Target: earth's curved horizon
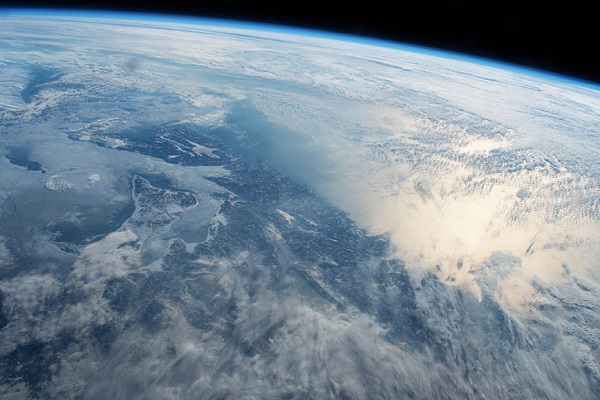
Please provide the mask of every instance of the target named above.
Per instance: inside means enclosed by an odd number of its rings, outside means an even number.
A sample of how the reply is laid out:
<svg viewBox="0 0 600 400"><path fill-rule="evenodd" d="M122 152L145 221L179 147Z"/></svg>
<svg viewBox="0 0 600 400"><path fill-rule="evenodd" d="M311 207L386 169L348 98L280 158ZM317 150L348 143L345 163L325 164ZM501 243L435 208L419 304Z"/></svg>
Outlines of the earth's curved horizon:
<svg viewBox="0 0 600 400"><path fill-rule="evenodd" d="M407 45L277 26L138 14L10 10L1 17L0 52L0 398L124 398L395 399L402 398L597 399L600 386L600 85L491 61Z"/></svg>

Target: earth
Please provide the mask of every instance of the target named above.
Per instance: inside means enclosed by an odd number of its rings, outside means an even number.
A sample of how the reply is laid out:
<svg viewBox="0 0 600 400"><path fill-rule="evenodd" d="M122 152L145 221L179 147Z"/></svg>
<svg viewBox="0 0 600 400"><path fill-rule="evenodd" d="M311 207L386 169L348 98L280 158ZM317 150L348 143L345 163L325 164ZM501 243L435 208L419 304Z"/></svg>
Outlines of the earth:
<svg viewBox="0 0 600 400"><path fill-rule="evenodd" d="M568 399L598 399L600 388L600 89L593 84L452 53L355 37L236 22L140 15L9 11L0 15L0 399Z"/></svg>

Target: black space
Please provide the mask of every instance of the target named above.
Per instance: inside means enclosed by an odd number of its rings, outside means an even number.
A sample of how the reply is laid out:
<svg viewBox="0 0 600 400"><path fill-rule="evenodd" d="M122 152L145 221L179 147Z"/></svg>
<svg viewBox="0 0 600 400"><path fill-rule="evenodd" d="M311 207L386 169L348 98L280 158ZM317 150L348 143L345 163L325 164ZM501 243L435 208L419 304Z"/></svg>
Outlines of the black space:
<svg viewBox="0 0 600 400"><path fill-rule="evenodd" d="M574 1L507 1L441 0L385 1L379 0L332 2L314 0L278 2L259 0L248 1L232 0L199 1L169 0L160 3L140 0L113 0L97 1L59 0L55 2L18 0L0 0L0 7L50 7L137 11L192 15L272 23L327 30L423 45L506 61L600 83L600 58L597 54L600 22L592 2Z"/></svg>

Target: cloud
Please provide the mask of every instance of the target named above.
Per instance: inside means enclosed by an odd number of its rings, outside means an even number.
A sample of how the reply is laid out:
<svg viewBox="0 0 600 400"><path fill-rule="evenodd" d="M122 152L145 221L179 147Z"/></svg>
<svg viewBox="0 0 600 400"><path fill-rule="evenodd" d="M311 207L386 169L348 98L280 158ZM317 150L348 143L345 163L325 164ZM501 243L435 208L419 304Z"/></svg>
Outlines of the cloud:
<svg viewBox="0 0 600 400"><path fill-rule="evenodd" d="M410 273L415 290L417 310L433 333L416 345L399 342L374 317L351 308L345 313L331 306L307 301L306 297L315 295L293 288L275 291L270 288L268 277L246 256L224 260L219 269L202 284L221 285L221 302L232 303L234 312L225 317L223 329L201 331L192 329L176 304L167 305L170 321L167 328L151 334L136 327L121 336L112 349L109 362L91 377L83 398L183 398L341 398L364 399L430 398L462 399L466 397L504 398L545 396L551 400L573 396L592 399L599 382L593 375L598 369L597 363L577 338L559 336L552 325L545 324L532 326L517 315L507 314L487 297L481 302L460 288L443 285L430 271L413 269ZM498 255L488 262L503 262L503 255Z"/></svg>
<svg viewBox="0 0 600 400"><path fill-rule="evenodd" d="M0 292L2 296L2 313L8 324L0 330L0 339L2 352L6 354L18 346L31 341L46 341L56 335L61 327L55 325L55 318L48 318L46 311L48 307L61 293L62 285L50 275L29 275L0 281Z"/></svg>
<svg viewBox="0 0 600 400"><path fill-rule="evenodd" d="M13 258L10 251L7 247L5 243L6 242L6 238L0 235L0 268L1 268L12 263L13 262Z"/></svg>
<svg viewBox="0 0 600 400"><path fill-rule="evenodd" d="M414 397L430 398L442 396L448 379L444 371L419 355L407 353L385 340L385 331L365 314L348 315L333 311L317 310L305 306L299 298L277 294L258 284L262 288L252 294L242 290L235 295L236 311L231 332L223 341L214 333L200 340L190 341L190 331L182 320L174 319L169 329L149 337L140 332L123 335L111 357L112 361L92 378L84 397L93 399L108 396L112 398L281 398L352 398L356 399ZM237 284L251 284L239 275L233 278Z"/></svg>
<svg viewBox="0 0 600 400"><path fill-rule="evenodd" d="M140 258L140 252L138 238L131 230L127 229L111 233L99 241L88 245L82 251L74 265L74 270L72 277L76 284L93 287L113 277L122 276L141 265Z"/></svg>
<svg viewBox="0 0 600 400"><path fill-rule="evenodd" d="M285 96L280 92L263 90L251 97L257 107L275 126L269 132L281 125L293 131L294 148L278 143L285 134L263 140L277 148L274 155L268 157L276 166L310 186L329 201L348 213L353 220L372 234L388 236L407 267L428 267L437 273L440 279L468 289L481 298L481 289L478 278L482 263L499 251L520 258L518 271L500 277L504 306L523 311L521 304L535 291L531 285L536 276L543 276L546 282L562 282L562 264L566 263L579 274L593 280L600 256L600 218L597 207L598 182L571 159L563 145L549 148L543 143L533 146L526 133L457 108L456 104L429 94L431 102L422 105L432 112L426 115L410 112L406 109L375 104L360 104L338 99L334 102L307 95L301 99L301 108L296 97ZM528 125L537 136L541 123L537 114ZM544 102L553 97L548 93L543 93ZM415 105L425 100L417 96ZM295 164L287 159L303 161ZM429 105L441 103L444 107ZM595 162L586 158L588 164Z"/></svg>
<svg viewBox="0 0 600 400"><path fill-rule="evenodd" d="M597 99L589 106L572 92L565 96L559 87L534 85L534 92L501 72L493 81L436 66L441 60L361 46L366 57L356 57L356 45L318 40L319 48L216 32L204 33L199 42L198 32L40 20L36 29L79 37L79 47L44 53L44 62L64 71L63 82L88 86L91 96L114 95L133 88L150 93L174 92L211 114L188 119L219 124L228 100L250 96L261 112L291 132L266 124L259 130L272 137L269 161L307 183L373 233L388 235L409 268L410 284L395 287L392 279L378 281L366 264L352 271L355 293L378 307L359 311L348 297L346 312L331 306L306 284L284 290L267 279L268 268L255 262L252 249L234 258L201 260L191 274L179 277L174 270L140 269L143 233L123 228L82 249L67 281L43 273L1 281L2 311L8 320L0 335L3 355L24 343L38 341L60 352L60 361L49 363L53 376L48 389L54 398L356 398L595 398L600 391L598 359L598 277L586 270L598 267L597 168L596 143ZM119 131L139 122L128 117L104 120L101 114L119 115L115 108L79 109L96 121L81 130ZM28 117L80 96L81 91L41 91ZM379 312L393 308L393 317L414 316L403 321L420 336L407 344L389 328ZM144 69L123 72L122 56L104 51L98 40L144 56ZM180 65L206 67L225 75L210 82L193 81ZM234 78L235 87L228 87L232 72L271 80L272 93ZM198 169L171 171L187 186L200 186ZM543 107L562 115L565 109L575 113L568 118L549 118L543 113L530 117L542 96ZM252 142L258 114L249 113L254 124L241 128ZM7 116L22 107L11 90ZM199 96L197 87L217 89L218 97ZM112 304L106 296L115 281L120 297ZM25 82L21 69L11 72L10 84ZM5 247L0 247L0 265L13 262ZM134 165L130 154L106 165ZM13 53L15 66L34 53ZM177 260L174 269L188 267L183 252ZM65 189L69 185L57 178L51 188ZM161 103L146 103L167 110L180 110ZM137 166L172 169L153 162ZM179 65L151 58L158 54ZM398 292L410 300L399 306ZM10 27L21 31L20 22L12 20ZM485 120L485 116L501 118L503 122ZM518 122L523 132L509 128ZM461 89L471 84L468 97ZM167 111L169 118L184 117Z"/></svg>
<svg viewBox="0 0 600 400"><path fill-rule="evenodd" d="M103 239L84 248L73 266L62 265L61 268L74 268L66 282L56 276L66 274L64 270L57 274L21 274L13 278L0 281L0 291L3 297L1 311L8 324L0 332L0 337L3 344L0 348L4 354L8 354L20 345L32 342L48 343L66 332L81 339L97 326L113 321L113 317L104 300L99 296L104 289L106 281L114 277L122 276L130 271L132 267L139 265L139 251L135 246L137 237L128 231L110 233Z"/></svg>

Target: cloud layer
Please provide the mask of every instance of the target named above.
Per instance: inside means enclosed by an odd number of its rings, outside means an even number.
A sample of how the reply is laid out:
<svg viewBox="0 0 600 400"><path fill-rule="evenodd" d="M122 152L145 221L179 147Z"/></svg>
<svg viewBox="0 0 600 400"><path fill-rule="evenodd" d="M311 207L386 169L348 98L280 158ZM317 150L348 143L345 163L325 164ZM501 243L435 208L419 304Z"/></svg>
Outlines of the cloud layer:
<svg viewBox="0 0 600 400"><path fill-rule="evenodd" d="M0 278L0 396L135 399L205 398L290 399L505 398L594 399L600 391L599 165L600 97L596 90L461 61L401 50L292 34L211 26L165 25L156 21L81 20L12 16L0 36L0 62L4 73L0 93Z"/></svg>

